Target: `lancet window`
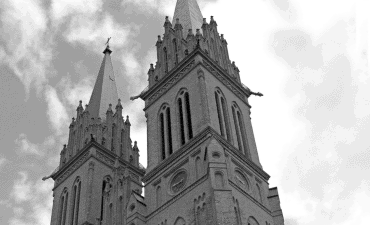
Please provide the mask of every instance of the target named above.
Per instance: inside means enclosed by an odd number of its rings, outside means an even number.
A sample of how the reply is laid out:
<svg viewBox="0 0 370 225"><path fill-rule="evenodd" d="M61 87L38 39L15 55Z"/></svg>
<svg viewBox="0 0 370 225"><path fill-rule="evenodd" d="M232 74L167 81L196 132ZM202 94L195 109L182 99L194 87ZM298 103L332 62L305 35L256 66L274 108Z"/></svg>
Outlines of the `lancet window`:
<svg viewBox="0 0 370 225"><path fill-rule="evenodd" d="M218 118L219 120L220 132L223 137L227 138L227 140L232 141L230 129L230 125L228 113L228 110L225 97L219 88L216 88L215 93L215 98L217 110Z"/></svg>
<svg viewBox="0 0 370 225"><path fill-rule="evenodd" d="M64 189L60 198L59 216L59 225L65 225L67 224L66 220L67 215L68 197L68 190L66 189Z"/></svg>
<svg viewBox="0 0 370 225"><path fill-rule="evenodd" d="M180 126L180 139L181 145L185 144L186 142L187 141L193 138L192 124L191 117L190 101L189 94L186 90L181 90L179 95L177 99L178 113L178 118Z"/></svg>
<svg viewBox="0 0 370 225"><path fill-rule="evenodd" d="M234 123L234 126L237 138L238 145L238 149L242 152L247 156L249 157L249 150L245 128L243 117L241 111L235 102L234 102L232 106L232 111Z"/></svg>
<svg viewBox="0 0 370 225"><path fill-rule="evenodd" d="M73 191L72 195L72 199L71 216L71 220L70 224L73 225L77 225L78 223L79 210L80 200L81 186L81 182L80 178L77 178L73 185L72 190Z"/></svg>
<svg viewBox="0 0 370 225"><path fill-rule="evenodd" d="M161 159L163 160L167 157L168 157L173 153L172 136L171 114L171 112L169 106L165 104L161 107L159 115L159 123L161 146Z"/></svg>

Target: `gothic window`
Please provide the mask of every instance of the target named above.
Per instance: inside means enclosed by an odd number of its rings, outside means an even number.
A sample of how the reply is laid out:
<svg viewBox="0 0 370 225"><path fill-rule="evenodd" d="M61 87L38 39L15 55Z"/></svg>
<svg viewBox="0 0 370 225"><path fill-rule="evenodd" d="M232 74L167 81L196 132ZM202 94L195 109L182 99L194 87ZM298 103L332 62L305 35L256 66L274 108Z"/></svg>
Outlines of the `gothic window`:
<svg viewBox="0 0 370 225"><path fill-rule="evenodd" d="M66 221L68 201L68 190L65 188L60 198L59 216L59 225L66 225L67 223Z"/></svg>
<svg viewBox="0 0 370 225"><path fill-rule="evenodd" d="M237 138L238 144L238 149L242 152L248 157L250 157L249 149L247 139L243 117L241 111L234 101L232 107L232 111L234 123L234 126Z"/></svg>
<svg viewBox="0 0 370 225"><path fill-rule="evenodd" d="M82 124L79 126L78 135L78 143L79 143L77 147L78 150L81 148L83 147L80 147L80 144L83 139L82 134L83 131Z"/></svg>
<svg viewBox="0 0 370 225"><path fill-rule="evenodd" d="M176 38L173 39L173 43L175 58L175 65L179 64L178 63L178 47Z"/></svg>
<svg viewBox="0 0 370 225"><path fill-rule="evenodd" d="M159 205L160 207L162 203L161 188L159 185L156 190L156 206L158 209Z"/></svg>
<svg viewBox="0 0 370 225"><path fill-rule="evenodd" d="M81 181L78 177L74 183L73 188L72 200L71 217L71 225L78 225L79 207L80 201L81 185Z"/></svg>
<svg viewBox="0 0 370 225"><path fill-rule="evenodd" d="M173 152L172 138L171 115L170 109L167 105L163 105L160 110L159 119L160 125L159 129L160 129L161 149L161 159L164 160L165 158L170 156Z"/></svg>
<svg viewBox="0 0 370 225"><path fill-rule="evenodd" d="M165 65L165 73L169 72L168 71L168 54L167 49L165 46L163 50L164 51L164 55Z"/></svg>
<svg viewBox="0 0 370 225"><path fill-rule="evenodd" d="M222 136L226 137L228 141L231 141L230 123L229 121L228 110L226 102L225 97L219 88L217 88L215 92L215 98L218 116L220 129L220 132Z"/></svg>
<svg viewBox="0 0 370 225"><path fill-rule="evenodd" d="M186 90L181 90L179 95L177 99L178 109L178 118L180 125L180 137L181 145L185 144L185 142L193 138L191 115L190 103L189 94Z"/></svg>

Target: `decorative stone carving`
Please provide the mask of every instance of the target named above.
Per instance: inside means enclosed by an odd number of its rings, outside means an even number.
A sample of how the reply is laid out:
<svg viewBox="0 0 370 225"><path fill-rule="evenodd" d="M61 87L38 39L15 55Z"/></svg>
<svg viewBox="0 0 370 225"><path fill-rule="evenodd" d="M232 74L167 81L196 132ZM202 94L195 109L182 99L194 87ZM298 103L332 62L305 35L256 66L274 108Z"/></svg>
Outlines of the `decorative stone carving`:
<svg viewBox="0 0 370 225"><path fill-rule="evenodd" d="M180 170L182 171L178 172L177 173L172 179L170 183L170 186L171 192L176 194L177 193L184 188L187 180L188 175L187 174L185 170Z"/></svg>
<svg viewBox="0 0 370 225"><path fill-rule="evenodd" d="M72 166L70 166L68 170L67 170L62 174L59 177L56 181L56 186L65 179L79 167L87 158L89 154L89 152L86 152L83 156L78 159Z"/></svg>

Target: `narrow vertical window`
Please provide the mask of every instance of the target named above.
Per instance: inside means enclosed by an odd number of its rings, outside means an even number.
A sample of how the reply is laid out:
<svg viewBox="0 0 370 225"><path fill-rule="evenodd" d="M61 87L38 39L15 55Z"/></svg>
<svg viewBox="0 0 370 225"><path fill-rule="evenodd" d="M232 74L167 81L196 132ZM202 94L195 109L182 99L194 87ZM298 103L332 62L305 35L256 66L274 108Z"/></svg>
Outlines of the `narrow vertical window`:
<svg viewBox="0 0 370 225"><path fill-rule="evenodd" d="M192 126L191 117L191 111L190 106L189 95L187 91L185 94L185 103L187 118L188 133L188 137L189 139L193 138Z"/></svg>
<svg viewBox="0 0 370 225"><path fill-rule="evenodd" d="M72 201L71 216L71 223L72 225L74 224L75 208L76 204L77 188L75 184L73 187L72 197Z"/></svg>
<svg viewBox="0 0 370 225"><path fill-rule="evenodd" d="M180 131L181 143L182 145L185 144L185 139L184 122L184 118L183 114L182 101L180 97L178 100L179 119L180 125Z"/></svg>
<svg viewBox="0 0 370 225"><path fill-rule="evenodd" d="M226 131L227 140L231 141L230 127L228 115L227 108L225 101L223 97L221 97L221 102L222 108L224 119Z"/></svg>
<svg viewBox="0 0 370 225"><path fill-rule="evenodd" d="M173 153L172 140L171 123L170 108L168 108L166 109L167 125L167 132L168 138L167 136L168 141L169 155L171 155Z"/></svg>
<svg viewBox="0 0 370 225"><path fill-rule="evenodd" d="M164 116L162 112L160 115L160 126L161 142L162 158L163 161L166 157L165 148L165 133L164 128L165 130L164 125Z"/></svg>
<svg viewBox="0 0 370 225"><path fill-rule="evenodd" d="M261 203L262 203L262 199L261 190L258 184L256 184L256 188L257 194L256 192L257 196L257 200Z"/></svg>
<svg viewBox="0 0 370 225"><path fill-rule="evenodd" d="M77 225L78 225L79 210L80 198L81 186L81 182L82 181L78 182L78 187L77 191L76 204L75 219L74 224Z"/></svg>
<svg viewBox="0 0 370 225"><path fill-rule="evenodd" d="M167 49L166 48L162 49L164 50L164 54L165 66L165 73L169 72L168 71L168 58Z"/></svg>
<svg viewBox="0 0 370 225"><path fill-rule="evenodd" d="M234 123L234 125L236 133L238 145L238 149L242 151L242 146L241 142L240 131L238 125L237 119L234 107L232 107L232 111Z"/></svg>
<svg viewBox="0 0 370 225"><path fill-rule="evenodd" d="M114 151L115 147L114 149L116 134L116 128L114 123L112 127L112 131L111 146L111 150Z"/></svg>
<svg viewBox="0 0 370 225"><path fill-rule="evenodd" d="M113 206L112 202L109 206L109 209L108 218L109 216L108 221L108 225L112 225L113 217Z"/></svg>
<svg viewBox="0 0 370 225"><path fill-rule="evenodd" d="M102 186L102 190L101 194L102 192L101 203L101 208L100 217L100 221L103 221L104 217L104 204L105 206L104 199L105 201L104 196L105 198L104 194L105 196L104 192L106 188L107 183L104 179Z"/></svg>
<svg viewBox="0 0 370 225"><path fill-rule="evenodd" d="M219 97L216 91L215 94L215 98L217 110L219 122L220 130L221 135L224 136L225 136L224 131L223 123L223 119L221 113L220 105L219 101Z"/></svg>
<svg viewBox="0 0 370 225"><path fill-rule="evenodd" d="M59 225L62 225L63 223L63 215L64 199L65 199L64 194L61 198L60 202L59 215Z"/></svg>
<svg viewBox="0 0 370 225"><path fill-rule="evenodd" d="M199 179L201 177L202 173L202 163L200 157L197 157L195 161L196 171L196 178Z"/></svg>
<svg viewBox="0 0 370 225"><path fill-rule="evenodd" d="M249 156L249 153L248 148L249 150L247 143L247 138L245 128L243 121L243 119L239 111L238 110L237 114L239 125L241 133L244 149L244 154L248 156Z"/></svg>
<svg viewBox="0 0 370 225"><path fill-rule="evenodd" d="M63 206L63 210L62 223L60 224L65 225L66 223L67 209L68 203L68 191L65 195L65 197Z"/></svg>

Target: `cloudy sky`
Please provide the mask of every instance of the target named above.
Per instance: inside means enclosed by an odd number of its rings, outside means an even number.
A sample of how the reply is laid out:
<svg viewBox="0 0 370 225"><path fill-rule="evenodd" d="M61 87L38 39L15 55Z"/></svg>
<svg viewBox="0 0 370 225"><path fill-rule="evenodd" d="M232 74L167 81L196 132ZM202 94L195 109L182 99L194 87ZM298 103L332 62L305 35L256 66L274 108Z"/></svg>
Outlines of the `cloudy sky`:
<svg viewBox="0 0 370 225"><path fill-rule="evenodd" d="M369 225L370 199L370 121L369 32L369 0L198 0L203 15L208 21L212 14L218 23L219 32L224 34L228 42L230 55L240 69L242 82L255 92L263 92L264 98L251 96L252 120L261 162L265 171L271 175L270 185L279 187L281 203L287 225L304 224ZM80 99L87 104L103 56L104 44L107 37L111 37L112 58L120 97L124 104L124 114L129 114L132 125L132 140L138 140L142 164L146 166L146 128L142 101L129 102L129 97L138 94L146 85L148 65L156 61L155 43L158 35L163 33L164 17L173 15L176 0L1 0L0 5L0 168L0 224L21 225L50 225L53 180L41 181L42 177L51 173L58 163L60 150L67 140L68 127Z"/></svg>

